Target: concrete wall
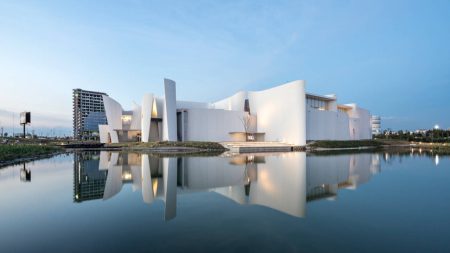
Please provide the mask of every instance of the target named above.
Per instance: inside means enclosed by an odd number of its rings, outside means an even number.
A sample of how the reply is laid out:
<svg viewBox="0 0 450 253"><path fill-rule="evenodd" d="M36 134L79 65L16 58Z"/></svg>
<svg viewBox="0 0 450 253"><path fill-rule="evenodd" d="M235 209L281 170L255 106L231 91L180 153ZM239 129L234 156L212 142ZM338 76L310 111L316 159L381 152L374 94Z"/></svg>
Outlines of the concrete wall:
<svg viewBox="0 0 450 253"><path fill-rule="evenodd" d="M185 114L186 118L185 133L184 139L187 141L231 141L230 132L243 132L244 128L240 119L246 115L246 113L242 111L232 111L216 109L188 109Z"/></svg>
<svg viewBox="0 0 450 253"><path fill-rule="evenodd" d="M245 99L249 99L251 115L257 115L257 132L261 132L265 133L265 141L277 141L284 142L296 145L305 145L306 141L306 106L304 81L298 80L269 89L263 91L251 92L247 92L241 91L226 99L213 103L213 106L217 109L243 111L244 107Z"/></svg>
<svg viewBox="0 0 450 253"><path fill-rule="evenodd" d="M109 126L107 125L99 125L99 133L100 143L108 143L109 141L108 137L109 131Z"/></svg>
<svg viewBox="0 0 450 253"><path fill-rule="evenodd" d="M350 123L350 139L356 140L361 139L371 139L372 137L371 124L371 116L369 111L365 109L359 107L358 108L356 104L347 104L353 108L349 111Z"/></svg>
<svg viewBox="0 0 450 253"><path fill-rule="evenodd" d="M176 85L174 81L168 79L164 79L165 97L164 101L163 132L163 141L177 141L177 134L176 130L177 125L176 118Z"/></svg>
<svg viewBox="0 0 450 253"><path fill-rule="evenodd" d="M118 102L111 98L107 96L103 95L103 99L105 111L108 123L111 129L117 130L121 130L122 128L122 118L121 120L123 110L121 105Z"/></svg>
<svg viewBox="0 0 450 253"><path fill-rule="evenodd" d="M256 113L257 119L257 132L265 132L265 141L279 141L297 145L306 145L306 106L304 81L299 80L292 82L263 91L249 93L250 106L252 114Z"/></svg>
<svg viewBox="0 0 450 253"><path fill-rule="evenodd" d="M107 96L103 96L104 105L105 111L106 117L107 115L108 127L108 132L110 135L112 144L113 143L118 143L119 141L118 135L116 131L114 130L121 130L123 127L122 120L122 116L123 108L118 102L111 98ZM104 133L101 135L105 135ZM105 140L104 137L103 140Z"/></svg>
<svg viewBox="0 0 450 253"><path fill-rule="evenodd" d="M349 118L346 113L341 112L337 111L323 111L309 108L306 113L306 140L350 140L349 123Z"/></svg>
<svg viewBox="0 0 450 253"><path fill-rule="evenodd" d="M154 98L153 94L146 94L143 96L142 103L142 108L141 113L142 111L141 122L141 141L143 142L147 142L149 141L150 133L151 121L152 111L154 103Z"/></svg>

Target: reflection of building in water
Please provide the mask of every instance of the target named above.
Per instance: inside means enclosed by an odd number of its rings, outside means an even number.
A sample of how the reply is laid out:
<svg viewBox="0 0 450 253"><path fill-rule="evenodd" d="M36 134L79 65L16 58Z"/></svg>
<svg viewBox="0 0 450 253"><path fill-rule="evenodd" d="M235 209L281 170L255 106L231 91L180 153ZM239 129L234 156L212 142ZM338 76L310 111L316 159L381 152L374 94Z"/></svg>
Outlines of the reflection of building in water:
<svg viewBox="0 0 450 253"><path fill-rule="evenodd" d="M102 198L105 186L107 175L107 171L99 171L99 160L98 156L93 153L74 153L74 202L80 202L88 200L98 199Z"/></svg>
<svg viewBox="0 0 450 253"><path fill-rule="evenodd" d="M26 164L24 163L23 162L23 167L20 171L20 181L23 182L31 182L31 172L30 170L26 168Z"/></svg>
<svg viewBox="0 0 450 253"><path fill-rule="evenodd" d="M120 192L124 183L131 183L133 191L140 190L144 203L152 203L159 200L164 202L165 208L165 220L171 219L176 216L176 204L177 194L183 194L200 191L212 191L241 204L251 204L265 206L293 216L300 217L305 216L305 206L308 201L332 197L336 196L338 189L345 188L353 189L370 180L371 176L380 170L379 156L375 154L363 154L328 156L308 156L304 153L289 153L274 155L246 155L230 157L195 157L173 158L158 158L145 154L110 152L100 152L100 161L96 160L97 170L93 175L103 175L103 188L94 191L96 198L109 199ZM89 173L84 172L85 175L89 178Z"/></svg>
<svg viewBox="0 0 450 253"><path fill-rule="evenodd" d="M379 154L351 154L349 155L319 156L309 156L307 160L307 201L332 197L335 197L338 189L345 188L350 189L354 189L358 186L369 181L371 176L379 172L380 168Z"/></svg>

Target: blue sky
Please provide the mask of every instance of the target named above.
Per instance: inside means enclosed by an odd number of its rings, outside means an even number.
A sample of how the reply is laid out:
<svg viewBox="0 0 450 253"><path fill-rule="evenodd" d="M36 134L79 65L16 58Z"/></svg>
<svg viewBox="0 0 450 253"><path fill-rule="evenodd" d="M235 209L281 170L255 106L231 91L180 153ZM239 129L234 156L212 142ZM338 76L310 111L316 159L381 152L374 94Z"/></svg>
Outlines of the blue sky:
<svg viewBox="0 0 450 253"><path fill-rule="evenodd" d="M259 90L296 79L306 80L308 92L323 94L337 93L340 103L355 102L375 114L383 116L382 127L396 129L431 128L435 123L450 129L450 1L394 1L390 0L364 1L158 1L38 1L2 0L0 4L0 125L10 128L12 119L11 113L26 110L34 111L34 128L41 129L59 128L70 133L71 121L71 89L76 88L104 91L127 107L131 107L133 101L140 102L143 91L162 95L163 77L176 80L178 100L214 101L242 90Z"/></svg>

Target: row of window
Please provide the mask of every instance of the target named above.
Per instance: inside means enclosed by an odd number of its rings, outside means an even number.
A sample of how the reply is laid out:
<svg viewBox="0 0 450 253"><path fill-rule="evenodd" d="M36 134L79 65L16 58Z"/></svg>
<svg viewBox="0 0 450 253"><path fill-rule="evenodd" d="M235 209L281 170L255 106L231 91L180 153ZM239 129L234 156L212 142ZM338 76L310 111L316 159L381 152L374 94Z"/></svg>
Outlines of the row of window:
<svg viewBox="0 0 450 253"><path fill-rule="evenodd" d="M322 100L311 98L306 98L306 103L307 107L318 109L322 109L325 110L327 106L327 102Z"/></svg>

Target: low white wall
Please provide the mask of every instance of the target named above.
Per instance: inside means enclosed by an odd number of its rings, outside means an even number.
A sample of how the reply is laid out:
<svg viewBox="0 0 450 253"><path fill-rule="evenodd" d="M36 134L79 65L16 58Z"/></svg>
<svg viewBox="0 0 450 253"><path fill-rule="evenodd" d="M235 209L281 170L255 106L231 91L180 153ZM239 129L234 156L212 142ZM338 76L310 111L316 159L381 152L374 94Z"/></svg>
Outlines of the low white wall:
<svg viewBox="0 0 450 253"><path fill-rule="evenodd" d="M355 140L362 139L371 139L372 137L371 124L371 116L369 111L365 109L359 107L358 108L356 104L349 104L352 108L353 109L349 111L350 121L350 131L351 139Z"/></svg>
<svg viewBox="0 0 450 253"><path fill-rule="evenodd" d="M243 132L244 128L240 119L246 115L244 111L232 111L216 109L187 109L187 118L185 128L185 134L186 132L185 141L231 141L230 132Z"/></svg>
<svg viewBox="0 0 450 253"><path fill-rule="evenodd" d="M309 108L306 113L306 140L350 140L349 123L349 118L346 113L335 111L323 111Z"/></svg>

